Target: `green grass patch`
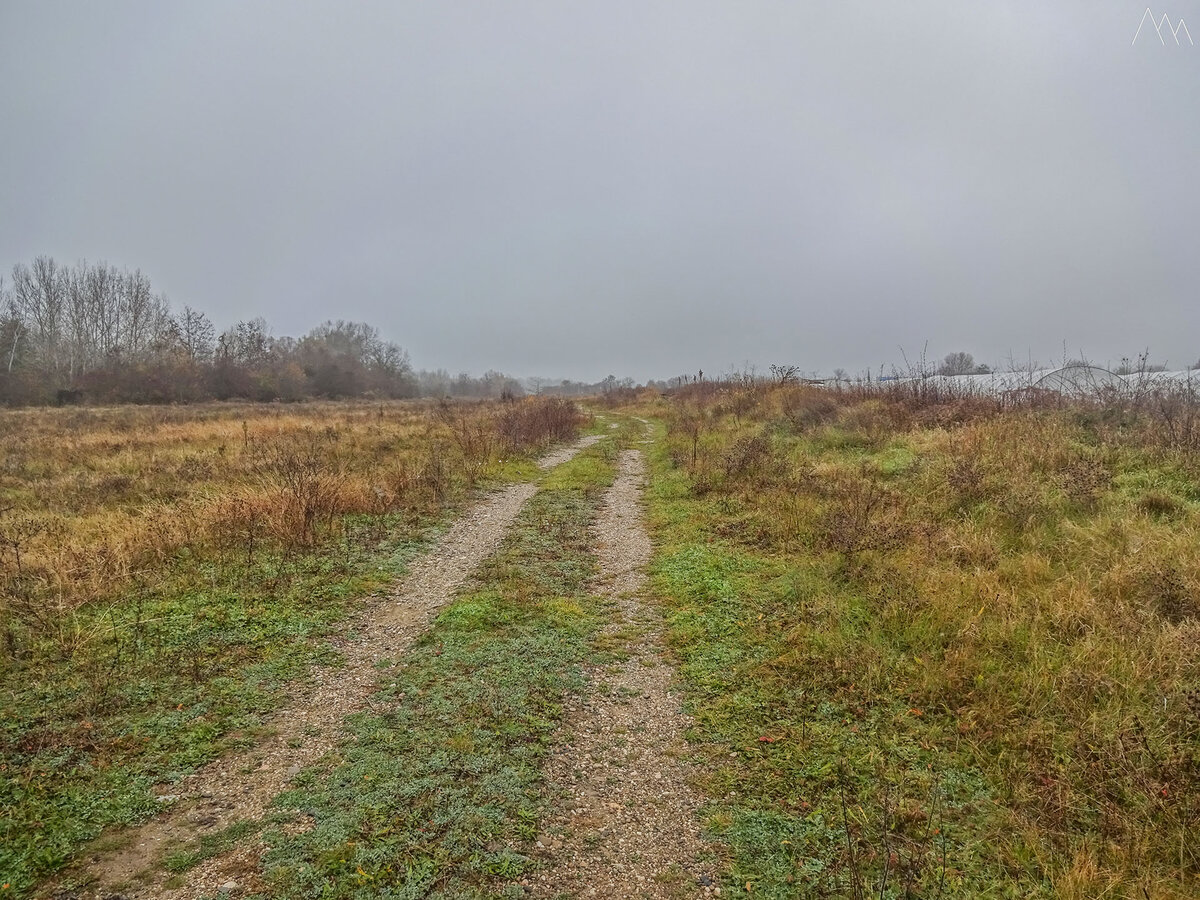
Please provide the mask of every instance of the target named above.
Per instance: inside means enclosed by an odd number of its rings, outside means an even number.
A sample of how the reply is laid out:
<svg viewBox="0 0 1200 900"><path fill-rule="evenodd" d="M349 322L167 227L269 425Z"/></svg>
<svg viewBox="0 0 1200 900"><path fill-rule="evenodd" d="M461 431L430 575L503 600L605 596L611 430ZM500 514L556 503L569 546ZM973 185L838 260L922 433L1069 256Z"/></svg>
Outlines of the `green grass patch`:
<svg viewBox="0 0 1200 900"><path fill-rule="evenodd" d="M255 821L238 821L214 834L205 835L193 844L168 854L163 863L165 869L175 873L181 873L208 859L228 851L240 840L258 832L264 827L264 823Z"/></svg>

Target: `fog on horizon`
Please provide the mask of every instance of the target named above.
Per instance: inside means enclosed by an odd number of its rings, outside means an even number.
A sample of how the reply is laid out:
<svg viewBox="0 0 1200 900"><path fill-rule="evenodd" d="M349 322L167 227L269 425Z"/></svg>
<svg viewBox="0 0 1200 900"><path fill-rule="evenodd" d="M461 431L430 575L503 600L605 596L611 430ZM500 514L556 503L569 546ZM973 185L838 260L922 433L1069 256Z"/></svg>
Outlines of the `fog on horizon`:
<svg viewBox="0 0 1200 900"><path fill-rule="evenodd" d="M995 367L1081 356L1109 365L1149 347L1153 361L1181 369L1200 359L1200 306L1195 290L1199 53L1188 32L1142 24L1146 8L1128 2L967 4L629 3L157 3L9 2L0 11L0 271L39 255L141 268L175 305L203 309L220 328L261 315L277 334L298 334L327 319L365 320L408 350L416 367L597 380L610 373L642 379L788 362L810 372L859 371L962 350ZM1189 21L1200 41L1200 1L1188 0L1152 13Z"/></svg>

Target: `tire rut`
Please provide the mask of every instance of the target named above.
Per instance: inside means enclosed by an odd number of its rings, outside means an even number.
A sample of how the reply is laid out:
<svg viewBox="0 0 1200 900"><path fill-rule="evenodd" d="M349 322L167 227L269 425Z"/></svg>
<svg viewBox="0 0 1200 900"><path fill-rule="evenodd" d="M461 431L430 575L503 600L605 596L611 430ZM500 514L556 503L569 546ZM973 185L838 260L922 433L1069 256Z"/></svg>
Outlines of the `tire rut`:
<svg viewBox="0 0 1200 900"><path fill-rule="evenodd" d="M590 692L569 701L567 719L545 773L556 806L537 844L547 868L523 882L535 898L625 897L676 900L717 894L713 848L702 838L698 818L702 797L693 786L694 773L686 760L685 730L691 721L670 689L674 670L661 657L661 624L655 610L643 602L644 568L653 551L644 526L641 502L646 468L640 450L623 451L618 478L611 489L594 530L601 573L595 590L615 602L616 618L603 629L614 640L624 640L629 657L620 664L595 668L589 674Z"/></svg>

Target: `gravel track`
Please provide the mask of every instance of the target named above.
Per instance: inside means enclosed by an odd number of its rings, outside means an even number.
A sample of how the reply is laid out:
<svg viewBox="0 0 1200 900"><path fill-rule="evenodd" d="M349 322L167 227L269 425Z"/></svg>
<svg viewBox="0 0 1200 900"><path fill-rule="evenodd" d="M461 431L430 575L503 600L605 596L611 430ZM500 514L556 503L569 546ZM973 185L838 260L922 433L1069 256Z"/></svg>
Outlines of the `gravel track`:
<svg viewBox="0 0 1200 900"><path fill-rule="evenodd" d="M333 749L342 737L344 717L364 708L379 682L378 660L399 656L422 633L477 567L496 550L526 502L537 492L536 484L521 482L490 495L458 519L429 552L414 561L393 592L364 611L353 630L356 636L334 642L346 660L341 668L316 670L311 680L296 686L269 724L272 734L250 750L225 755L161 791L161 798L172 806L154 819L123 834L119 848L93 857L81 866L92 880L85 892L52 894L56 897L113 898L167 897L182 900L214 894L223 885L236 883L235 893L257 889L262 843L254 838L185 872L183 885L168 889L160 861L167 850L242 821L261 820L274 797L286 789L298 773ZM593 435L543 457L538 464L543 471L558 466L601 438Z"/></svg>
<svg viewBox="0 0 1200 900"><path fill-rule="evenodd" d="M701 794L692 786L693 772L685 760L684 730L691 724L671 690L673 670L661 657L661 625L655 611L642 601L644 570L653 550L644 527L641 503L646 471L640 450L626 450L621 454L619 475L608 495L594 530L600 570L596 591L616 601L617 616L603 631L625 641L629 656L623 663L594 669L589 674L590 690L569 700L567 718L545 773L556 805L537 845L547 867L524 882L536 898L645 898L671 900L718 895L712 849L702 838L698 821Z"/></svg>

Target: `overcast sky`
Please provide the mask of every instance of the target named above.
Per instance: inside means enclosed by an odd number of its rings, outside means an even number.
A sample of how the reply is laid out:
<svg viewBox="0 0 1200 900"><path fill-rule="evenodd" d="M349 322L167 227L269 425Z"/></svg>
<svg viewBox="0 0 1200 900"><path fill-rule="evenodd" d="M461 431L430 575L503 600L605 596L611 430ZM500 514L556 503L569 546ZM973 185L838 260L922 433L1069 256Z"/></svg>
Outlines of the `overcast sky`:
<svg viewBox="0 0 1200 900"><path fill-rule="evenodd" d="M598 379L609 373L643 378L786 361L820 372L862 368L962 349L989 363L1080 354L1108 363L1148 347L1156 359L1182 368L1199 358L1200 0L1175 0L1153 14L1193 20L1196 45L1148 22L1132 44L1145 8L1135 2L891 3L604 2L146 3L0 1L0 269L41 254L141 268L172 301L206 310L220 328L261 314L278 334L298 334L329 317L369 321L408 350L417 367Z"/></svg>

